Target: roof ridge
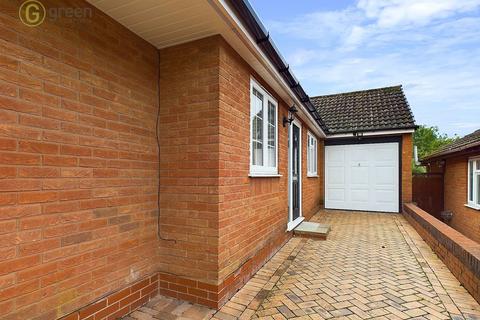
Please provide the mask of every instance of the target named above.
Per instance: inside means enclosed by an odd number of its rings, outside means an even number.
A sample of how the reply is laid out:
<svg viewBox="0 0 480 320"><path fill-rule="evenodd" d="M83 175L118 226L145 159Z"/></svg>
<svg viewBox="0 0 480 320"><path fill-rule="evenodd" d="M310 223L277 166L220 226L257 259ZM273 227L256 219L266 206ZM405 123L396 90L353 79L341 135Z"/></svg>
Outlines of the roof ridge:
<svg viewBox="0 0 480 320"><path fill-rule="evenodd" d="M346 92L342 92L324 95L312 96L310 96L310 99L320 98L332 96L347 95L349 94L360 93L375 91L380 91L386 89L393 89L400 88L402 91L403 93L403 87L401 83L400 85L398 85L383 87L372 88L363 90L358 90Z"/></svg>

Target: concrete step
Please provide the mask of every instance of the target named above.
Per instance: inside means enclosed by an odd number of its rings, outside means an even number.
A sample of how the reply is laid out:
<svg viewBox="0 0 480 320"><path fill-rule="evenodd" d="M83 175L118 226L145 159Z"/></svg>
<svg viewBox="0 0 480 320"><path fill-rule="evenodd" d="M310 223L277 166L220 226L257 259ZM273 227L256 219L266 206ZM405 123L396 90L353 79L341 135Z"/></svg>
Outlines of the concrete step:
<svg viewBox="0 0 480 320"><path fill-rule="evenodd" d="M301 237L310 238L320 240L326 240L328 234L330 230L330 226L328 225L314 222L302 221L294 230L294 236Z"/></svg>

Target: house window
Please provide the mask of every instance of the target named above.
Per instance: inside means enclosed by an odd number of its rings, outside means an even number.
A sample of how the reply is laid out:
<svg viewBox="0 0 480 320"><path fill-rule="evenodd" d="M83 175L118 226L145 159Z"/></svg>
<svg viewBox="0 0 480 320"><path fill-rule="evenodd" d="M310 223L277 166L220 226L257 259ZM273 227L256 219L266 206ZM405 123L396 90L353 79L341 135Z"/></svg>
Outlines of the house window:
<svg viewBox="0 0 480 320"><path fill-rule="evenodd" d="M251 79L251 108L250 119L251 150L250 175L274 175L278 173L278 161L277 157L278 133L277 119L278 107L277 101L263 88L257 82Z"/></svg>
<svg viewBox="0 0 480 320"><path fill-rule="evenodd" d="M480 158L473 158L469 159L468 168L468 205L476 209L480 209Z"/></svg>
<svg viewBox="0 0 480 320"><path fill-rule="evenodd" d="M316 177L317 175L317 154L318 156L317 149L317 141L316 137L309 132L308 131L307 137L308 141L307 146L307 176L311 176Z"/></svg>

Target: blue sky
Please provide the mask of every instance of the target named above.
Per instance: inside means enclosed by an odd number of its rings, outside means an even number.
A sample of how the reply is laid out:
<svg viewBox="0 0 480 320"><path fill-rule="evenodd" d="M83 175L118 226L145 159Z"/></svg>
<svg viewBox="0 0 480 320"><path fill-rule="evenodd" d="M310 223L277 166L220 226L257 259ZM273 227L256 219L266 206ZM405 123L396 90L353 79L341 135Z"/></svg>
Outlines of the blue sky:
<svg viewBox="0 0 480 320"><path fill-rule="evenodd" d="M464 135L480 128L480 0L299 0L289 1L267 0L249 0L253 6L302 85L310 96L402 84L418 124L437 125L442 133Z"/></svg>

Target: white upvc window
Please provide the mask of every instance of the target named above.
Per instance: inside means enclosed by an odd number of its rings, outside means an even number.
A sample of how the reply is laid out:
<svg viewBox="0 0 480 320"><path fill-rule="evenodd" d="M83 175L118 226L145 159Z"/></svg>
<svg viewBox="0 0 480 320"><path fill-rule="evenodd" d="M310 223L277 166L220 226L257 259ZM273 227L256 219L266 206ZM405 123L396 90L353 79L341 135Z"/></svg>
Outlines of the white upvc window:
<svg viewBox="0 0 480 320"><path fill-rule="evenodd" d="M318 146L317 140L315 136L311 133L309 131L307 134L307 140L308 138L307 145L307 176L312 177L316 177L318 174L317 170L318 164L318 154L317 150Z"/></svg>
<svg viewBox="0 0 480 320"><path fill-rule="evenodd" d="M251 79L250 92L251 97L250 108L250 175L254 176L271 175L278 175L278 103L268 92L253 79Z"/></svg>
<svg viewBox="0 0 480 320"><path fill-rule="evenodd" d="M468 164L468 191L467 195L468 199L468 206L480 210L480 157L475 158L470 158Z"/></svg>

